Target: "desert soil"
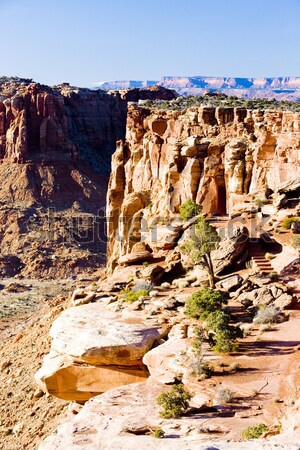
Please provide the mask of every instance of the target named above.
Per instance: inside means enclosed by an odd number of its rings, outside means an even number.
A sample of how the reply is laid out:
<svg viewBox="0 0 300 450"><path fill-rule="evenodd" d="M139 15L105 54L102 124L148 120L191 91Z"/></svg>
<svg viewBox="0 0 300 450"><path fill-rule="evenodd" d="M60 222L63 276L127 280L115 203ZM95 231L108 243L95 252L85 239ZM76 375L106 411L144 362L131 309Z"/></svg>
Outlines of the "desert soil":
<svg viewBox="0 0 300 450"><path fill-rule="evenodd" d="M49 329L54 320L64 308L69 306L69 293L75 287L84 286L92 281L78 281L69 279L57 281L45 281L13 278L1 280L2 289L0 293L0 379L1 386L0 405L0 449L7 450L35 449L42 438L54 430L60 417L68 407L67 403L54 397L45 395L39 396L34 380L34 375L41 365L43 357L48 353L50 346Z"/></svg>

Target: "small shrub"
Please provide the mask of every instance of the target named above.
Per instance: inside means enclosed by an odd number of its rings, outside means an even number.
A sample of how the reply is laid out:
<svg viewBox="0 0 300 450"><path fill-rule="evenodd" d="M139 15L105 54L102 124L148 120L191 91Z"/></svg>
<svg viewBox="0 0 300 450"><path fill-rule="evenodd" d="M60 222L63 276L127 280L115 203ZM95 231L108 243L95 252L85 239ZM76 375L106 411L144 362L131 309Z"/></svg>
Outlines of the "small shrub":
<svg viewBox="0 0 300 450"><path fill-rule="evenodd" d="M209 332L211 332L210 337L210 343L213 349L214 350L221 353L229 353L237 350L238 346L236 339L239 337L243 337L243 331L238 327L230 326L231 316L228 312L220 310L219 311L215 311L209 314L207 323L206 327Z"/></svg>
<svg viewBox="0 0 300 450"><path fill-rule="evenodd" d="M242 431L242 437L247 440L260 438L268 429L267 425L266 425L263 423L259 423L259 424L251 426Z"/></svg>
<svg viewBox="0 0 300 450"><path fill-rule="evenodd" d="M277 256L271 253L267 252L265 255L265 257L267 260L271 260L275 258Z"/></svg>
<svg viewBox="0 0 300 450"><path fill-rule="evenodd" d="M184 278L181 278L173 280L173 285L179 288L180 289L181 289L185 288L189 286L189 282L185 279Z"/></svg>
<svg viewBox="0 0 300 450"><path fill-rule="evenodd" d="M274 306L273 305L269 305L265 307L261 307L256 314L255 319L254 317L254 322L258 324L265 324L276 323L280 322L281 314L280 310Z"/></svg>
<svg viewBox="0 0 300 450"><path fill-rule="evenodd" d="M145 261L145 263L144 261L142 265L145 267L148 267L149 266L149 262Z"/></svg>
<svg viewBox="0 0 300 450"><path fill-rule="evenodd" d="M163 428L160 428L156 429L153 435L156 438L160 439L164 438L165 434L165 432L161 429Z"/></svg>
<svg viewBox="0 0 300 450"><path fill-rule="evenodd" d="M183 384L179 384L172 387L171 391L164 393L160 394L157 399L157 403L162 407L162 411L160 413L160 417L167 419L170 418L177 418L181 416L188 411L189 403L190 398L191 400L191 395L185 390Z"/></svg>
<svg viewBox="0 0 300 450"><path fill-rule="evenodd" d="M179 216L180 220L185 221L190 219L198 215L201 211L201 207L193 200L188 200L180 206L179 210L180 214Z"/></svg>
<svg viewBox="0 0 300 450"><path fill-rule="evenodd" d="M269 274L269 278L273 281L277 281L279 280L279 276L278 273L274 272L272 272Z"/></svg>
<svg viewBox="0 0 300 450"><path fill-rule="evenodd" d="M260 207L268 203L268 200L266 199L256 198L255 201L256 204Z"/></svg>
<svg viewBox="0 0 300 450"><path fill-rule="evenodd" d="M228 388L222 386L218 388L217 393L217 402L221 404L223 404L232 403L234 398L234 393Z"/></svg>
<svg viewBox="0 0 300 450"><path fill-rule="evenodd" d="M239 370L241 366L240 365L239 363L235 362L234 362L229 366L228 371L231 372L235 372Z"/></svg>
<svg viewBox="0 0 300 450"><path fill-rule="evenodd" d="M149 293L150 298L154 298L157 297L158 293L158 291L156 290L151 290Z"/></svg>
<svg viewBox="0 0 300 450"><path fill-rule="evenodd" d="M245 323L240 325L240 328L243 332L243 337L245 337L251 334L251 331L253 327L253 323Z"/></svg>
<svg viewBox="0 0 300 450"><path fill-rule="evenodd" d="M292 236L292 246L297 249L300 249L300 236L294 236L296 235Z"/></svg>
<svg viewBox="0 0 300 450"><path fill-rule="evenodd" d="M232 335L230 330L216 333L214 345L212 347L213 350L220 353L231 353L237 351L239 345L235 338Z"/></svg>
<svg viewBox="0 0 300 450"><path fill-rule="evenodd" d="M220 292L208 288L204 288L200 290L193 293L191 297L187 300L185 314L189 317L197 319L201 318L204 319L211 313L221 309L223 304L227 303Z"/></svg>
<svg viewBox="0 0 300 450"><path fill-rule="evenodd" d="M291 227L293 223L297 223L299 222L299 218L295 217L286 217L281 223L282 228L287 229L291 229Z"/></svg>
<svg viewBox="0 0 300 450"><path fill-rule="evenodd" d="M120 298L126 301L126 302L133 303L136 301L138 301L141 297L145 297L148 295L148 291L144 290L140 290L133 292L135 291L128 289L130 288L125 288L127 289L123 289L120 294Z"/></svg>
<svg viewBox="0 0 300 450"><path fill-rule="evenodd" d="M147 291L147 293L151 291L153 287L153 284L145 280L139 280L132 289L133 292L137 292L143 290L143 291Z"/></svg>

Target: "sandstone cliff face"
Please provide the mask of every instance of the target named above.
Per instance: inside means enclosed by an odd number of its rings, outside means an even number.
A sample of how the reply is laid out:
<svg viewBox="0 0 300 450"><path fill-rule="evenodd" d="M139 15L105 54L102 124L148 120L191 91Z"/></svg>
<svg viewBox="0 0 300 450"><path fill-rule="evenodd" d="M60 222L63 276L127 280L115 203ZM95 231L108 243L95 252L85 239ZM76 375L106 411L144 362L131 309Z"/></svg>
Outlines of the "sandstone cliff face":
<svg viewBox="0 0 300 450"><path fill-rule="evenodd" d="M116 98L99 91L71 88L67 85L62 85L56 88L50 88L34 83L22 83L16 85L14 90L9 91L2 88L0 103L0 158L16 162L24 162L30 160L74 160L78 158L90 160L93 153L95 168L101 161L106 163L102 169L108 171L109 165L107 161L114 148L116 139L122 137L121 126L123 118Z"/></svg>
<svg viewBox="0 0 300 450"><path fill-rule="evenodd" d="M111 156L115 150L117 140L125 138L127 107L128 102L146 98L153 99L159 98L168 99L174 98L174 93L165 89L156 87L140 90L136 89L109 93L71 87L66 83L52 88L25 80L0 79L0 231L1 253L4 257L11 255L18 255L18 269L24 267L22 275L50 277L74 275L81 271L92 270L105 260L105 241L102 230L99 226L99 209L104 208ZM49 227L49 206L51 210L52 222Z"/></svg>
<svg viewBox="0 0 300 450"><path fill-rule="evenodd" d="M120 142L112 159L112 169L107 200L108 230L109 245L108 250L110 267L114 265L120 256L130 253L134 244L142 240L149 242L148 234L155 222L162 222L174 218L181 204L192 198L203 206L203 211L212 214L232 213L234 204L245 200L251 194L263 199L267 187L275 191L279 184L300 176L300 114L291 112L246 110L241 108L191 108L185 112L165 111L153 111L130 105L128 114L126 139L125 143Z"/></svg>
<svg viewBox="0 0 300 450"><path fill-rule="evenodd" d="M110 171L110 160L118 139L124 139L128 102L146 99L162 99L169 100L175 97L175 92L155 86L145 89L133 89L116 92L107 93L103 91L71 87L67 83L52 88L28 81L0 83L0 159L7 159L14 162L24 163L29 160L68 160L83 159L99 172L108 175Z"/></svg>

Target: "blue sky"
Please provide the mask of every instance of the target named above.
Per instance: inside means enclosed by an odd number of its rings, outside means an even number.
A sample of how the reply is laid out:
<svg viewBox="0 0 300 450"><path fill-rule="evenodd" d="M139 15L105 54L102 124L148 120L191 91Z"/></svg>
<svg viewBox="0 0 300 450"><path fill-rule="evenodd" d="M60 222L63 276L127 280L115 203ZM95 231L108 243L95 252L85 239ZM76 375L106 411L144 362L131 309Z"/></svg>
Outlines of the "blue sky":
<svg viewBox="0 0 300 450"><path fill-rule="evenodd" d="M0 44L0 75L15 75L32 78L45 84L55 84L63 81L82 86L89 86L98 81L129 79L158 79L164 75L174 75L188 76L199 75L248 77L263 76L300 76L300 0L179 0L0 0L1 35Z"/></svg>

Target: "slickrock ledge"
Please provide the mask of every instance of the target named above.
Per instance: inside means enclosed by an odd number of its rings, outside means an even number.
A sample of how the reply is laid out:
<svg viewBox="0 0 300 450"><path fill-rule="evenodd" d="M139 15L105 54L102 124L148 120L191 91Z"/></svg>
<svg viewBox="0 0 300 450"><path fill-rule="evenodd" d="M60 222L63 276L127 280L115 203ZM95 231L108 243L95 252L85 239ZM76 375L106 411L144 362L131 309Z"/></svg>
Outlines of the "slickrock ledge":
<svg viewBox="0 0 300 450"><path fill-rule="evenodd" d="M53 340L50 354L45 357L43 365L35 377L38 384L42 390L63 399L83 402L95 395L118 386L145 380L148 376L148 372L142 362L142 358L152 347L155 341L159 340L166 332L163 328L157 328L146 325L134 317L123 319L120 314L109 311L102 305L98 303L93 303L71 308L63 312L53 324L50 333Z"/></svg>
<svg viewBox="0 0 300 450"><path fill-rule="evenodd" d="M192 418L170 419L167 424L159 417L159 408L155 400L158 394L170 388L160 384L150 378L146 382L118 388L105 393L90 400L75 417L61 425L53 435L49 437L39 446L39 450L55 450L59 449L70 450L136 450L137 448L151 450L267 450L295 450L300 447L287 436L284 444L277 441L276 437L269 440L260 440L256 442L235 442L228 440L222 442L206 434L201 434L198 430L200 425L196 415ZM157 439L153 437L153 432L161 426L165 432L165 439ZM226 437L226 429L224 431Z"/></svg>

